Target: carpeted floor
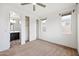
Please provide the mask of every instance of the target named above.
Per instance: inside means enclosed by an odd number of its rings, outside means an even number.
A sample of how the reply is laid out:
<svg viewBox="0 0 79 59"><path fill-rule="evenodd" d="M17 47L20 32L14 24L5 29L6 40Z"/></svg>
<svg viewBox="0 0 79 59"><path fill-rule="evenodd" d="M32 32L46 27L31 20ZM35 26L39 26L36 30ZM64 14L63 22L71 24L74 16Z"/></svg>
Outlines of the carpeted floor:
<svg viewBox="0 0 79 59"><path fill-rule="evenodd" d="M41 40L35 40L30 42L29 42L24 45L16 46L12 48L11 48L8 50L1 52L0 51L0 55L5 56L73 56L77 55L77 51L74 49L62 46L55 44L51 43Z"/></svg>
<svg viewBox="0 0 79 59"><path fill-rule="evenodd" d="M10 48L14 48L13 47L21 45L21 44L20 40L14 40L10 42Z"/></svg>

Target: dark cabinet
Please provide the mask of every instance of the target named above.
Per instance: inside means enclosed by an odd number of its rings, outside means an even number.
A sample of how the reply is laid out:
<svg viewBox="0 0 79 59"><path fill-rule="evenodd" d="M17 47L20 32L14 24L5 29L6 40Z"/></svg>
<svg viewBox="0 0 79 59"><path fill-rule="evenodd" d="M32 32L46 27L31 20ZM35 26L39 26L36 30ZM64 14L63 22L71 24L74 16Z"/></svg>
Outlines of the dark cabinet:
<svg viewBox="0 0 79 59"><path fill-rule="evenodd" d="M17 40L21 39L20 38L20 33L18 32L16 33L10 33L10 41Z"/></svg>

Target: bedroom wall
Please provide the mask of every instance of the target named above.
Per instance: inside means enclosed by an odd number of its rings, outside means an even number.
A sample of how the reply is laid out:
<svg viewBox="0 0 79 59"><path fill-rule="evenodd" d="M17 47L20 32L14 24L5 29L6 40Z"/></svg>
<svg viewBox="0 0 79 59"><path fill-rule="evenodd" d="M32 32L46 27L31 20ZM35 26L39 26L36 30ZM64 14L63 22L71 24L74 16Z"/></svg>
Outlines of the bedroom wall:
<svg viewBox="0 0 79 59"><path fill-rule="evenodd" d="M78 31L77 33L77 37L78 41L77 39L78 46L77 44L78 50L78 54L79 52L79 3L77 6L77 28L78 26L77 31Z"/></svg>
<svg viewBox="0 0 79 59"><path fill-rule="evenodd" d="M9 43L10 39L9 28L9 19L8 21L9 17L8 19L9 15L7 10L6 12L6 7L2 4L0 4L0 8L1 6L0 11L0 51L2 51L8 49L10 46L10 41Z"/></svg>
<svg viewBox="0 0 79 59"><path fill-rule="evenodd" d="M44 30L43 32L43 24L40 22L40 30L39 28L40 32L39 30L40 35L39 33L40 39L46 40L50 42L62 45L74 48L78 49L77 48L77 31L76 33L77 29L77 25L76 27L77 23L77 17L76 12L72 13L72 18L71 16L72 20L72 35L67 35L63 34L61 24L61 17L59 16L60 10L59 12L53 13L52 12L46 15L43 15L47 17L46 25L45 23L44 25L46 28L45 32ZM76 7L72 7L74 8L69 9L71 8L68 9L71 10Z"/></svg>

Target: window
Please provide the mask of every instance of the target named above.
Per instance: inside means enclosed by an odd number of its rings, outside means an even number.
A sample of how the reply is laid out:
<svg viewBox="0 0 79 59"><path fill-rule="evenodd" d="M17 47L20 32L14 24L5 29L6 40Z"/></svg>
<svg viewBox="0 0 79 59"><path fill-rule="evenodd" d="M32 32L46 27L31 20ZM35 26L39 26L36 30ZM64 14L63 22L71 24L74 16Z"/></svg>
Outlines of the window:
<svg viewBox="0 0 79 59"><path fill-rule="evenodd" d="M61 17L61 24L63 29L63 33L66 34L72 34L71 29L71 14L69 15L65 15Z"/></svg>

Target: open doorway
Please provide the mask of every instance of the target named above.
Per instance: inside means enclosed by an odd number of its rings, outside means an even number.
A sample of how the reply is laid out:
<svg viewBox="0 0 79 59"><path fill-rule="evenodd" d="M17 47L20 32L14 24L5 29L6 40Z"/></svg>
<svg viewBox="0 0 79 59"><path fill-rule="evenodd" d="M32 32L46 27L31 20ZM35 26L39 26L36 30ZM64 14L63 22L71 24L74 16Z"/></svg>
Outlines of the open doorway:
<svg viewBox="0 0 79 59"><path fill-rule="evenodd" d="M39 39L39 24L40 26L39 21L37 18L36 23L36 39Z"/></svg>
<svg viewBox="0 0 79 59"><path fill-rule="evenodd" d="M30 30L29 27L30 29L29 25L30 27L29 23L30 25L29 19L30 21L29 16L25 16L25 25L26 37L25 43L26 41L26 43L30 41L29 38L30 40Z"/></svg>
<svg viewBox="0 0 79 59"><path fill-rule="evenodd" d="M20 37L22 36L20 36L21 30L21 23L20 16L16 13L14 11L10 11L9 17L11 18L9 18L10 22L10 47L12 47L19 46L21 43Z"/></svg>

